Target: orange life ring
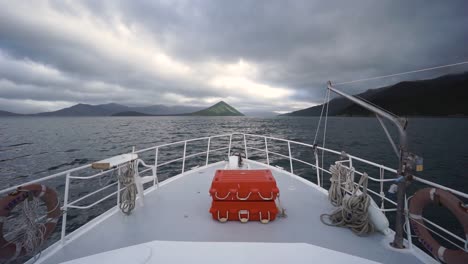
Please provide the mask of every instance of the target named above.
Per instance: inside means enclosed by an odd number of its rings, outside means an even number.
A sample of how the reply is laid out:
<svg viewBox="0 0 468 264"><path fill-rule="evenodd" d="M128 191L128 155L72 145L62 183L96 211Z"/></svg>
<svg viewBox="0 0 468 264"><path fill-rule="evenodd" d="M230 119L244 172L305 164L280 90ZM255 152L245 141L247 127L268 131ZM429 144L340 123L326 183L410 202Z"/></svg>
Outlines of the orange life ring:
<svg viewBox="0 0 468 264"><path fill-rule="evenodd" d="M45 225L44 241L50 236L54 229L61 214L61 211L57 197L57 194L55 190L44 185L38 184L32 184L26 186L20 187L14 192L5 197L0 200L0 259L13 259L17 257L25 255L26 251L23 247L18 246L14 243L7 241L3 236L3 225L7 218L10 214L14 207L21 203L32 195L37 198L40 198L46 204L47 210L47 218Z"/></svg>
<svg viewBox="0 0 468 264"><path fill-rule="evenodd" d="M458 221L462 224L465 234L468 239L468 211L464 208L462 202L457 197L446 191L434 188L426 188L417 191L410 201L409 207L410 221L415 233L419 237L419 241L439 260L449 264L468 263L468 253L462 250L458 250L448 249L442 246L435 240L424 226L424 221L422 217L422 214L424 207L431 203L440 204L449 209L456 217Z"/></svg>

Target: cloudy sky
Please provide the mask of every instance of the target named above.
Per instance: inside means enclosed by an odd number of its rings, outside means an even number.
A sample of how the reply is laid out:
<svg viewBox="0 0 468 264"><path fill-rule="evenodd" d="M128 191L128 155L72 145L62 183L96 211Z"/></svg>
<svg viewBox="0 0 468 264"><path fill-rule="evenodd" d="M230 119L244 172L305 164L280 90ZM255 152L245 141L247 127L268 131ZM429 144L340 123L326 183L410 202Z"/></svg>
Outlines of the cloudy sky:
<svg viewBox="0 0 468 264"><path fill-rule="evenodd" d="M468 60L468 1L272 1L175 0L121 1L18 1L0 0L0 109L23 113L28 113L63 108L79 102L93 104L114 102L131 105L172 104L198 105L203 106L224 100L242 111L289 111L311 106L323 100L326 80L337 82L388 74ZM339 87L350 92L356 92L396 82L403 79L419 79L468 70L466 65L444 70Z"/></svg>

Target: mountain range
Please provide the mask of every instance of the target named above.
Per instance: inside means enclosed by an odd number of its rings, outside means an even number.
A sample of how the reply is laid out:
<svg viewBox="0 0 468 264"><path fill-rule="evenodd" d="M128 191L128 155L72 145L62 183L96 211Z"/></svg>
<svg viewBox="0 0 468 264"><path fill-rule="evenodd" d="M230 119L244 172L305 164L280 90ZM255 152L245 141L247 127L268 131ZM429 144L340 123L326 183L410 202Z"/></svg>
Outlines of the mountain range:
<svg viewBox="0 0 468 264"><path fill-rule="evenodd" d="M395 114L402 116L468 116L468 72L458 74L447 75L432 79L401 82L390 86L374 89L370 89L362 93L355 95L381 107ZM84 104L78 104L56 111L25 115L0 110L0 116L119 116L172 116L176 115L193 116L241 116L245 115L223 101L207 108L192 106L173 106L159 105L132 107L114 103L96 105ZM342 97L337 97L329 102L329 116L367 116L372 113ZM323 104L281 115L284 116L320 116ZM248 115L272 116L275 114L264 112L258 113L252 112Z"/></svg>
<svg viewBox="0 0 468 264"><path fill-rule="evenodd" d="M24 115L0 110L0 116L61 116L65 117L80 116L172 116L176 115L209 116L243 116L243 114L238 111L233 107L222 101L204 109L200 107L190 106L175 106L157 105L138 107L131 107L114 103L96 105L84 104L77 104L70 107L55 111Z"/></svg>
<svg viewBox="0 0 468 264"><path fill-rule="evenodd" d="M362 98L370 102L395 114L402 116L468 116L468 72L459 74L447 75L432 79L416 81L406 81L382 88L368 90L355 96ZM369 111L358 105L342 97L338 97L329 101L329 116L367 116L372 114ZM282 116L320 116L323 104L319 105L285 114Z"/></svg>

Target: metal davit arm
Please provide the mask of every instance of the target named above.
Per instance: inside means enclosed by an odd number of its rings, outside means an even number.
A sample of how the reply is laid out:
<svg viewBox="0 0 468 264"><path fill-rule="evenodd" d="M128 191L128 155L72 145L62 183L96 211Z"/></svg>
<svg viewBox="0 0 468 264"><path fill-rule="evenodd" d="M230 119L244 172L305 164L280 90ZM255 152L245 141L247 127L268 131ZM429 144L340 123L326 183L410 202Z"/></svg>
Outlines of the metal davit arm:
<svg viewBox="0 0 468 264"><path fill-rule="evenodd" d="M328 83L328 89L334 92L363 107L376 114L389 120L397 126L399 132L400 140L400 147L402 147L406 148L407 144L406 139L405 122L402 122L402 120L375 106L364 101L363 100L351 95L349 95L343 92L338 90L333 87L330 81Z"/></svg>
<svg viewBox="0 0 468 264"><path fill-rule="evenodd" d="M334 88L329 80L327 88L337 94L342 96L374 113L379 116L389 120L398 128L400 145L399 143L399 163L398 174L404 176L398 182L397 203L397 207L395 223L395 235L393 243L390 244L396 248L404 248L403 241L404 210L404 205L405 201L407 177L411 176L405 172L405 163L403 159L407 156L403 154L407 151L406 121L404 122L396 116L392 115L385 111L354 96L345 93Z"/></svg>

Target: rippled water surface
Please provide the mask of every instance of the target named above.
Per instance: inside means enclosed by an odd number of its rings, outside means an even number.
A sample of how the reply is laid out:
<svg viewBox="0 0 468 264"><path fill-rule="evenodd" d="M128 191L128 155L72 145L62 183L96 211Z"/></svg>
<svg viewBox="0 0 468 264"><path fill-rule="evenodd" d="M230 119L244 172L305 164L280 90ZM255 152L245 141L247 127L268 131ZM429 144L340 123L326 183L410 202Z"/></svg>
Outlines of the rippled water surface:
<svg viewBox="0 0 468 264"><path fill-rule="evenodd" d="M80 118L52 118L0 118L0 187L5 187L15 183L37 178L121 153L130 151L134 145L137 149L197 137L236 132L266 135L309 143L313 141L318 118L277 118L221 117L117 117ZM468 177L468 119L442 119L429 118L410 120L408 130L410 141L410 149L424 157L425 165L425 176L451 186L467 189ZM344 150L349 153L381 163L395 166L395 157L385 136L376 119L372 118L333 118L329 118L326 146L338 150Z"/></svg>
<svg viewBox="0 0 468 264"><path fill-rule="evenodd" d="M236 132L266 135L309 143L313 143L318 118L262 118L240 117L109 117L77 118L41 117L32 118L22 117L20 118L0 118L0 189L42 177L125 152L130 152L133 146L138 149L160 144L198 137ZM410 150L424 157L425 170L420 176L468 193L468 119L437 119L433 118L419 119L411 119L408 127ZM326 147L339 150L395 168L397 160L385 135L375 118L341 118L333 117L328 120ZM101 207L83 211L70 211L70 231L114 205L116 201L108 202ZM89 192L92 186L79 182L72 186L76 188L70 197L79 197ZM299 165L295 164L298 173L307 178L314 180L315 175ZM293 154L313 162L313 156L299 149L293 149ZM204 164L204 157L190 161L190 166ZM63 189L63 181L51 182L61 193ZM166 171L180 172L180 166L167 167ZM279 160L277 164L287 167L289 163ZM233 148L242 148L242 144L233 142ZM213 144L221 146L227 143L219 142ZM261 155L252 151L252 157ZM317 143L322 144L321 134ZM206 148L206 141L199 148ZM227 154L220 154L222 159Z"/></svg>

